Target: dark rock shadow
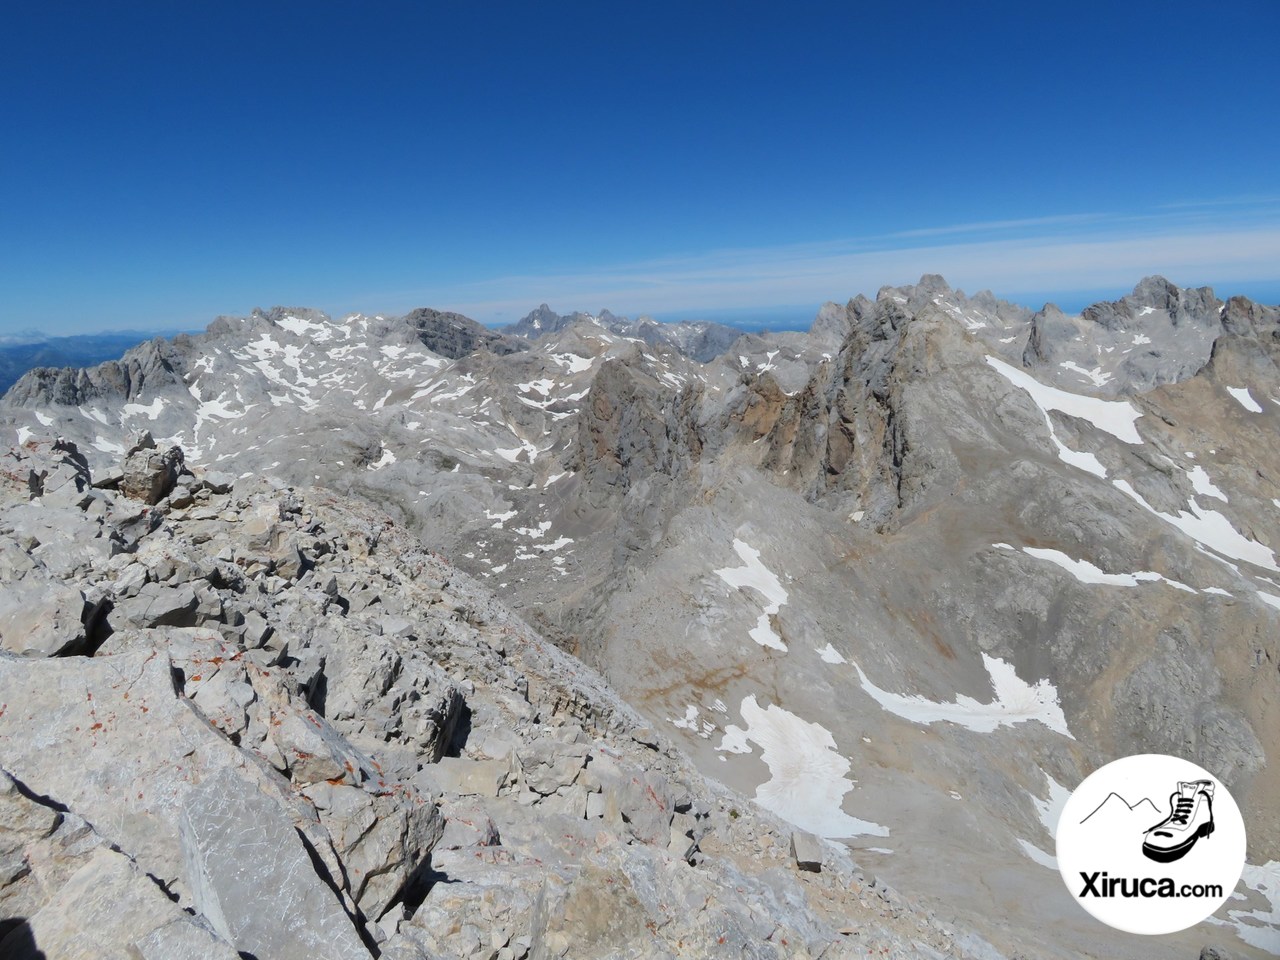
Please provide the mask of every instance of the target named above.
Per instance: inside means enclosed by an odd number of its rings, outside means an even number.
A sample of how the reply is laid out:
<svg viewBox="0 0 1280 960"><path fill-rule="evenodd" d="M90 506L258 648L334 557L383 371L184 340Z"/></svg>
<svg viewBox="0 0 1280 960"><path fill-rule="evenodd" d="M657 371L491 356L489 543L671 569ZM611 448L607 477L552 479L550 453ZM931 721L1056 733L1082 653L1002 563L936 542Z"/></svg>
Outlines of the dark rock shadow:
<svg viewBox="0 0 1280 960"><path fill-rule="evenodd" d="M450 757L459 757L467 743L472 731L472 712L469 706L464 701L458 710L452 730L451 730L442 755Z"/></svg>
<svg viewBox="0 0 1280 960"><path fill-rule="evenodd" d="M46 955L37 947L31 927L25 918L12 918L0 922L0 956L8 960L47 960Z"/></svg>

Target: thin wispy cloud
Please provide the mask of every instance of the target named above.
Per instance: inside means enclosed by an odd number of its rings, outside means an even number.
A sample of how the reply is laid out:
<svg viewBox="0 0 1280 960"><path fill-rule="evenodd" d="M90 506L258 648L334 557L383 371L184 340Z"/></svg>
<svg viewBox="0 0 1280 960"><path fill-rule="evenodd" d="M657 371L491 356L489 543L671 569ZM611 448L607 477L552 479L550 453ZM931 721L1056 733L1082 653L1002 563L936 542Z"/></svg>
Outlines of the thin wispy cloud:
<svg viewBox="0 0 1280 960"><path fill-rule="evenodd" d="M888 236L894 237L909 238L960 234L993 232L1036 227L1063 226L1098 222L1114 218L1114 214L1100 213L1083 213L1033 218L989 221L898 231Z"/></svg>
<svg viewBox="0 0 1280 960"><path fill-rule="evenodd" d="M1280 195L1250 195L1188 200L1160 205L1158 209L1165 210L1183 210L1188 209L1260 206L1280 204Z"/></svg>
<svg viewBox="0 0 1280 960"><path fill-rule="evenodd" d="M873 294L882 285L914 282L923 273L942 273L953 285L971 290L989 288L1001 294L1128 287L1144 276L1158 272L1181 284L1280 281L1280 216L1207 221L1193 213L1188 216L1149 214L1120 217L1086 214L939 227L896 234L896 239L935 240L929 243L894 243L891 238L860 238L809 244L728 250L634 262L546 276L509 276L421 294L439 304L488 322L513 318L544 301L563 310L608 307L618 312L662 314L769 307L845 299L859 293ZM1008 235L965 237L982 231L1002 231Z"/></svg>

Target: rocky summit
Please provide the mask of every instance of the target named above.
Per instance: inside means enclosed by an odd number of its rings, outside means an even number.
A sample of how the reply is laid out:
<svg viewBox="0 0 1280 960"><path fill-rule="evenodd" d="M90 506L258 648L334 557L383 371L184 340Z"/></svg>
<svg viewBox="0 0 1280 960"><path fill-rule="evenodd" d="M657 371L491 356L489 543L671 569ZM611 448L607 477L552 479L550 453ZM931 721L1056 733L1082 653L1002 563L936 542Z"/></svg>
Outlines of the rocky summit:
<svg viewBox="0 0 1280 960"><path fill-rule="evenodd" d="M721 327L539 309L500 332L441 310L335 320L313 309L282 308L214 321L203 335L153 340L99 367L31 370L0 401L0 428L9 431L0 498L0 956L173 958L930 957L1264 957L1280 952L1280 468L1280 309L1148 277L1128 296L1069 315L1050 305L1036 312L932 277L822 309L808 333L749 334ZM1249 856L1238 888L1214 917L1181 933L1143 939L1104 927L1072 902L1053 857L1057 815L1073 787L1110 759L1147 751L1185 756L1225 783L1245 817Z"/></svg>

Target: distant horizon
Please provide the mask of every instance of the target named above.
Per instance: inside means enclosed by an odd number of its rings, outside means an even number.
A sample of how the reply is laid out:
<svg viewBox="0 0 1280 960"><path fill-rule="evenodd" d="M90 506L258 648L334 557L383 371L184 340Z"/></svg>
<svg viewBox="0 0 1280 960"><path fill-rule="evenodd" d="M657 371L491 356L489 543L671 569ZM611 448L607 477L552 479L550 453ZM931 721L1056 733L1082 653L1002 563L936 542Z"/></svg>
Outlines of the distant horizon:
<svg viewBox="0 0 1280 960"><path fill-rule="evenodd" d="M617 316L632 319L646 317L664 323L689 322L713 322L751 333L763 331L808 331L824 303L833 302L843 305L860 294L874 300L879 288L859 291L841 299L833 298L811 305L802 304L765 307L743 307L690 311L672 310L653 313L623 310L607 303L589 308L584 305L565 307L539 300L513 319L487 320L470 317L493 329L516 323L544 304L561 316L577 312L596 315L605 310ZM290 304L262 303L241 311L216 313L201 321L163 323L155 327L89 328L74 333L46 333L34 328L10 330L0 326L0 346L36 343L66 338L91 336L148 338L156 336L199 335L220 316L244 317L256 310L266 311L280 306L319 310L336 321L353 315L398 317L420 308L449 309L427 302L404 310L332 310L310 303L299 302ZM1127 286L1098 288L1094 290L1042 291L1031 294L1007 294L991 291L998 299L1037 311L1051 304L1069 314L1077 314L1093 304L1118 300L1130 294L1142 276ZM1179 284L1176 278L1165 277L1182 288L1209 286L1222 301L1239 295L1265 305L1280 305L1280 281L1248 281L1226 284ZM952 288L972 296L987 287L965 288L951 283ZM912 283L880 285L884 286L908 286Z"/></svg>

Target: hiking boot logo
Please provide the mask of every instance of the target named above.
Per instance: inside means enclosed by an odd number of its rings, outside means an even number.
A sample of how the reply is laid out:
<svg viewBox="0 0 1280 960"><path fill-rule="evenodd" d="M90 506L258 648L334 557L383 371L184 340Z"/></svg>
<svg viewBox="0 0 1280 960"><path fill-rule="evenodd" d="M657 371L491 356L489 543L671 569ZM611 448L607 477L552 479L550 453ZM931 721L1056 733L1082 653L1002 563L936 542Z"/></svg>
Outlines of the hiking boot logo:
<svg viewBox="0 0 1280 960"><path fill-rule="evenodd" d="M1211 836L1214 831L1213 803L1214 783L1210 779L1178 783L1178 788L1170 797L1170 814L1163 820L1145 831L1141 850L1148 859L1163 863L1177 861L1190 852L1199 839Z"/></svg>
<svg viewBox="0 0 1280 960"><path fill-rule="evenodd" d="M1228 786L1191 761L1163 754L1139 754L1119 759L1100 767L1078 784L1060 808L1055 837L1056 865L1069 892L1085 912L1116 929L1143 935L1169 934L1195 925L1223 908L1235 891L1245 865L1246 838L1243 818Z"/></svg>

